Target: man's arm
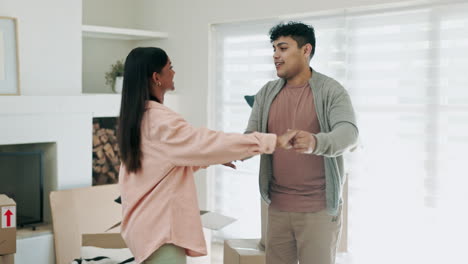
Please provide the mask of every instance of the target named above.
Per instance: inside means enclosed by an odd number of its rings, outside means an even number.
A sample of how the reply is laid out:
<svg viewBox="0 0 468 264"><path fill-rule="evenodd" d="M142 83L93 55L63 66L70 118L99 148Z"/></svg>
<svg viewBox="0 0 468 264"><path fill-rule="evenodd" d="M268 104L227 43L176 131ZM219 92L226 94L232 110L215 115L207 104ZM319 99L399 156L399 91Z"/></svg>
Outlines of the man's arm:
<svg viewBox="0 0 468 264"><path fill-rule="evenodd" d="M338 124L331 132L327 133L321 133L314 135L316 139L316 145L312 153L316 155L320 155L330 157L334 157L342 155L346 151L354 147L357 143L358 135L358 131L355 125L347 122L343 122Z"/></svg>
<svg viewBox="0 0 468 264"><path fill-rule="evenodd" d="M333 157L339 156L357 144L358 134L358 130L356 126L354 111L349 95L343 87L339 86L335 90L334 94L332 96L332 102L327 117L332 131L314 134L304 131L298 133L294 141L294 147L297 152Z"/></svg>

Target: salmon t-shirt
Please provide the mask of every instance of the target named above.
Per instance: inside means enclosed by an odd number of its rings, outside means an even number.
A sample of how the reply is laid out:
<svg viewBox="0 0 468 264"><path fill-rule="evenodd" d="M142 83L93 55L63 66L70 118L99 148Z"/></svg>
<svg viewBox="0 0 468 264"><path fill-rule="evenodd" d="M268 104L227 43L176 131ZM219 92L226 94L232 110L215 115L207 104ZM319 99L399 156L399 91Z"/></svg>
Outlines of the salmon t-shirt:
<svg viewBox="0 0 468 264"><path fill-rule="evenodd" d="M273 154L273 177L270 187L270 192L271 206L281 211L292 212L317 212L326 208L325 181L324 161L323 157L311 154L301 154L296 152L292 149L287 150L283 149L277 149ZM320 127L315 107L312 91L309 82L299 86L293 86L286 84L273 101L269 111L268 128L268 132L280 135L284 133L289 129L297 129L306 131L315 134L320 132Z"/></svg>

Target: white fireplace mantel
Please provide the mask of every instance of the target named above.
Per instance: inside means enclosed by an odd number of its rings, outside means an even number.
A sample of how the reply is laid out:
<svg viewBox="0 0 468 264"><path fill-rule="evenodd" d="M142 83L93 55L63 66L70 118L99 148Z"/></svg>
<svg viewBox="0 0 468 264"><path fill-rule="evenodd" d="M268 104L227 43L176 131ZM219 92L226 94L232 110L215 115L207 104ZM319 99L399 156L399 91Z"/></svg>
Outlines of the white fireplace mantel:
<svg viewBox="0 0 468 264"><path fill-rule="evenodd" d="M118 116L119 111L121 96L120 94L86 94L88 95L70 96L0 96L0 116L5 115L32 114L59 114L82 113L89 113L96 117Z"/></svg>

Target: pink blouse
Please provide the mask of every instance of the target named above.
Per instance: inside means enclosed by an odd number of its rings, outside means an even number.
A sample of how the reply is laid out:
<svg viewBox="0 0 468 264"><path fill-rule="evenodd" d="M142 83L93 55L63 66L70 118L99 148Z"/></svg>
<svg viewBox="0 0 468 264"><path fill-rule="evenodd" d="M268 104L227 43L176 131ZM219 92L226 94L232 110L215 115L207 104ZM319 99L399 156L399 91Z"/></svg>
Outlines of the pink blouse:
<svg viewBox="0 0 468 264"><path fill-rule="evenodd" d="M141 134L142 168L136 173L128 173L122 164L120 171L119 182L121 191L123 212L122 227L122 236L133 254L137 263L141 263L160 247L164 244L171 243L186 249L187 256L203 256L207 254L206 246L201 223L193 173L200 168L215 164L220 164L264 153L271 153L275 150L276 142L276 135L255 132L250 134L224 133L203 128L195 128L185 121L181 116L162 104L152 101L148 101L141 125Z"/></svg>

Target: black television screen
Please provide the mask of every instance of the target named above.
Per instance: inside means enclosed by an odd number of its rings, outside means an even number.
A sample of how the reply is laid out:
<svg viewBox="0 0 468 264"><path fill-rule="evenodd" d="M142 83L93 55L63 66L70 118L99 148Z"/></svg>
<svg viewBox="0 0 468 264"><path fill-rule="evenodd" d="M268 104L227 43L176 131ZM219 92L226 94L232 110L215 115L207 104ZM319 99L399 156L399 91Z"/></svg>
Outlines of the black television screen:
<svg viewBox="0 0 468 264"><path fill-rule="evenodd" d="M0 152L0 194L5 194L16 201L17 210L17 226L40 223L43 221L43 151L32 151L30 152Z"/></svg>

